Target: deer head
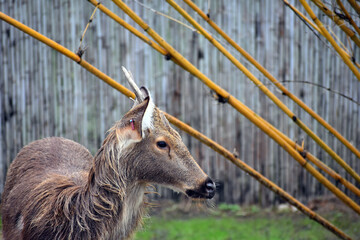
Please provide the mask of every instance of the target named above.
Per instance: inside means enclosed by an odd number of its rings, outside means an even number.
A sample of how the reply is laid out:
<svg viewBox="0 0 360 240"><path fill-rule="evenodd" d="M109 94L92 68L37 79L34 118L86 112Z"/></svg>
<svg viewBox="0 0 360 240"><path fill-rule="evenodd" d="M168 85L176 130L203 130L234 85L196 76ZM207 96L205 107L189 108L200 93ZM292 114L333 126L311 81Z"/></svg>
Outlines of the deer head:
<svg viewBox="0 0 360 240"><path fill-rule="evenodd" d="M188 196L194 198L212 198L215 193L215 186L212 180L203 171L192 157L177 131L172 128L162 112L155 106L148 90L143 87L139 89L134 82L130 73L123 67L123 70L128 80L136 95L135 103L131 110L123 117L119 124L118 138L127 138L128 141L120 141L123 142L132 142L132 151L128 152L128 158L133 162L130 164L132 169L128 171L132 178L141 183L148 183L159 184L184 193Z"/></svg>

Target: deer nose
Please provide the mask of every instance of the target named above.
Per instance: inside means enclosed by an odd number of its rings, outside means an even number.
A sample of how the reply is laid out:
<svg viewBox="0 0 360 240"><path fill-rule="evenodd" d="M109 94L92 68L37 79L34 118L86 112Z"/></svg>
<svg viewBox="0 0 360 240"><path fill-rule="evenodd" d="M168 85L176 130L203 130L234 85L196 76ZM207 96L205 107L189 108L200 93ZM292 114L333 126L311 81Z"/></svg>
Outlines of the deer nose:
<svg viewBox="0 0 360 240"><path fill-rule="evenodd" d="M206 194L206 198L210 199L214 197L216 188L215 185L215 184L210 178L206 178L208 179L205 182L205 188Z"/></svg>

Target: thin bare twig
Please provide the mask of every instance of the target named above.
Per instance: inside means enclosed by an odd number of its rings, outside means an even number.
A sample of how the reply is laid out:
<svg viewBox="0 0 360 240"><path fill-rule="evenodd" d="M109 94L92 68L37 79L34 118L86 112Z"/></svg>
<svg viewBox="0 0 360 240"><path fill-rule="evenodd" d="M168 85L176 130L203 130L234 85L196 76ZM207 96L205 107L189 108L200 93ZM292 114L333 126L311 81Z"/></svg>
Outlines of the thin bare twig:
<svg viewBox="0 0 360 240"><path fill-rule="evenodd" d="M332 49L320 36L306 20L300 15L290 7L289 3L286 1L284 1L285 6L286 6L295 13L296 16L305 24L318 39L324 44L327 48Z"/></svg>
<svg viewBox="0 0 360 240"><path fill-rule="evenodd" d="M146 9L151 11L154 12L154 13L167 18L183 26L184 26L194 32L196 32L198 31L194 28L174 18L168 15L154 9L150 7L149 7L142 3L136 0L132 0L135 2Z"/></svg>
<svg viewBox="0 0 360 240"><path fill-rule="evenodd" d="M347 99L348 100L360 106L360 102L357 101L351 97L348 96L338 91L336 91L328 87L326 87L322 85L308 81L304 80L284 80L280 82L287 83L300 83L309 84L326 90L334 94L336 94Z"/></svg>
<svg viewBox="0 0 360 240"><path fill-rule="evenodd" d="M95 8L86 26L80 39L80 43L77 51L76 54L81 58L84 53L86 49L87 48L82 48L81 46L83 41L88 28L89 28L91 22L92 22L99 5L102 3L100 1L97 6Z"/></svg>

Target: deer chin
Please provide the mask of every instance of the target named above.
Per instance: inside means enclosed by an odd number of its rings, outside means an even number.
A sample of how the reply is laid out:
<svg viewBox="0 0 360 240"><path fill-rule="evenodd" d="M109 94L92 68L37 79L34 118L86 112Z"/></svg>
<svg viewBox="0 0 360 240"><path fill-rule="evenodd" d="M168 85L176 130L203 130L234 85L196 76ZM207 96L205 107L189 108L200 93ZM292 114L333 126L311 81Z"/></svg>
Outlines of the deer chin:
<svg viewBox="0 0 360 240"><path fill-rule="evenodd" d="M197 189L188 189L180 187L161 184L163 186L170 189L175 192L178 193L182 193L189 197L189 198L196 199L210 199L214 197L215 193L215 191L209 193L209 192L202 190L205 188L201 187Z"/></svg>
<svg viewBox="0 0 360 240"><path fill-rule="evenodd" d="M212 193L208 193L200 192L193 190L186 190L185 193L188 197L195 199L209 199L213 198L215 194L214 192Z"/></svg>
<svg viewBox="0 0 360 240"><path fill-rule="evenodd" d="M185 192L188 197L196 199L200 198L203 199L207 197L203 194L193 190L186 190L186 192Z"/></svg>

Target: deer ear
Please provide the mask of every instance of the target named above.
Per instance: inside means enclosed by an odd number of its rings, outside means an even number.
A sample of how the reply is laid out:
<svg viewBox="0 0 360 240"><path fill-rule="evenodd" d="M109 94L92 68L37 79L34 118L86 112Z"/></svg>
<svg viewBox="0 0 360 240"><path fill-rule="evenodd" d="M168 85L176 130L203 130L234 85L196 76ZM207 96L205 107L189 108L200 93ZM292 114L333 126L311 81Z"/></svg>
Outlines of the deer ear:
<svg viewBox="0 0 360 240"><path fill-rule="evenodd" d="M140 140L144 138L148 129L153 129L153 117L155 106L151 99L150 94L140 103L136 104L129 112L125 114L121 121L121 131L117 135L121 134L122 132L132 139L141 141Z"/></svg>
<svg viewBox="0 0 360 240"><path fill-rule="evenodd" d="M142 136L145 137L145 134L146 130L150 129L150 130L154 128L153 121L154 123L154 115L155 105L152 100L152 98L149 91L145 87L141 87L141 89L140 89L144 97L144 98L148 100L148 103L143 116L142 121Z"/></svg>
<svg viewBox="0 0 360 240"><path fill-rule="evenodd" d="M151 97L150 93L148 89L146 87L142 86L140 89L141 92L143 97L145 98L147 97L151 98L149 99L152 100Z"/></svg>

